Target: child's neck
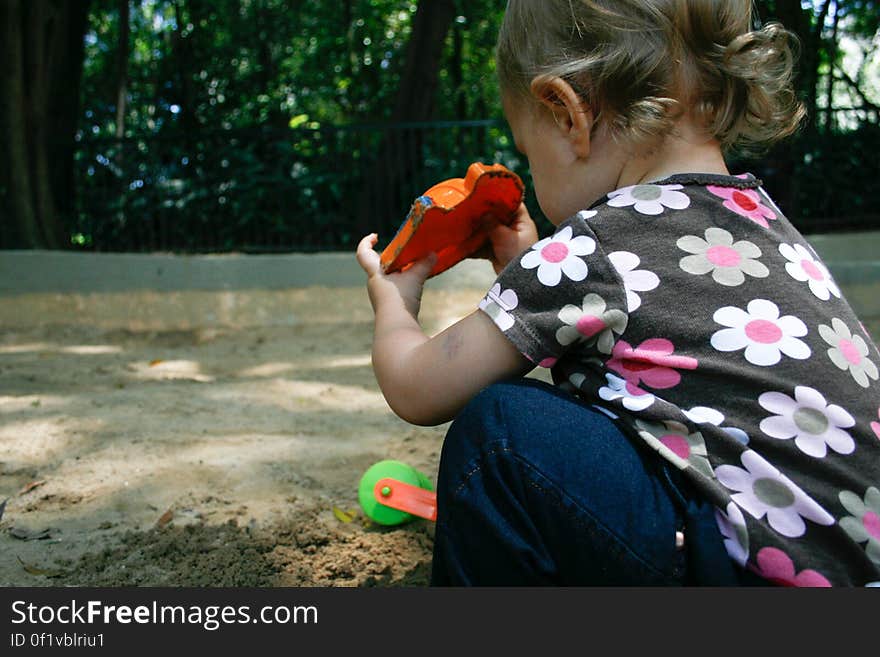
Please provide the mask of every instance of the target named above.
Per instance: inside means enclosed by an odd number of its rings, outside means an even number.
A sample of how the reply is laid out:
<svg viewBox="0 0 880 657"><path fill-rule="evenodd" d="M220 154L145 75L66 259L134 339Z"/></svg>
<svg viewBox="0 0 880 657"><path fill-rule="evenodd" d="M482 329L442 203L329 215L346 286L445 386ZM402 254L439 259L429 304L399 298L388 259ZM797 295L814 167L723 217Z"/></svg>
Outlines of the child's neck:
<svg viewBox="0 0 880 657"><path fill-rule="evenodd" d="M715 139L708 139L695 128L691 122L684 119L677 124L676 128L665 140L659 149L644 157L632 158L625 163L619 176L617 188L658 181L679 173L705 173L730 175L719 144Z"/></svg>

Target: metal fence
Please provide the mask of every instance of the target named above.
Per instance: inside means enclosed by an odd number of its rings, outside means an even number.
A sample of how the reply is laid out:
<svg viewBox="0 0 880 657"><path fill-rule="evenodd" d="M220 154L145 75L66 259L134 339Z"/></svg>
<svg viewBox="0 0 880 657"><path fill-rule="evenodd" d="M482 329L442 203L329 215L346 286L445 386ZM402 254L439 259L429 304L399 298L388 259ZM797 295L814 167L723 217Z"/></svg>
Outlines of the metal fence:
<svg viewBox="0 0 880 657"><path fill-rule="evenodd" d="M474 121L314 128L281 131L234 130L186 136L82 141L77 157L78 204L72 241L87 249L123 251L224 251L265 252L329 250L351 248L364 233L375 231L390 240L415 197L439 180L462 176L472 161L499 162L518 170L525 169L512 144L506 127L495 121Z"/></svg>
<svg viewBox="0 0 880 657"><path fill-rule="evenodd" d="M527 186L527 203L534 216L540 217L524 159L517 154L505 123L484 121L333 127L313 125L293 130L233 130L122 139L86 139L80 142L76 158L76 215L67 219L74 247L97 251L272 252L350 249L364 233L377 231L385 242L392 237L415 197L441 179L463 176L471 161L500 162L522 174ZM817 163L804 162L794 174L772 157L735 163L738 171L749 170L765 180L765 186L804 233L880 228L877 190L865 189L865 165L874 147L855 137L850 141L816 144ZM851 203L855 193L867 200L861 206ZM822 176L834 175L834 184L822 184ZM797 190L792 187L792 176L797 176ZM817 202L805 207L802 198ZM538 221L545 232L550 224Z"/></svg>

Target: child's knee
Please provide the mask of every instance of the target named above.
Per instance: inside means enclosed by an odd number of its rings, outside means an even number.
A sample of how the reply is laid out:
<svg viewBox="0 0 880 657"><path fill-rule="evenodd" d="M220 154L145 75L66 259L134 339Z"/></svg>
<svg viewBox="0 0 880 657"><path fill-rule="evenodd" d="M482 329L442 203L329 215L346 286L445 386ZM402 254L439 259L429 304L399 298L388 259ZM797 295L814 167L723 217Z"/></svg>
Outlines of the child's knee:
<svg viewBox="0 0 880 657"><path fill-rule="evenodd" d="M518 442L523 435L534 434L533 423L540 420L540 409L546 407L555 390L543 382L525 379L496 383L483 389L465 406L453 422L447 435L443 451L466 452L472 456L499 442Z"/></svg>
<svg viewBox="0 0 880 657"><path fill-rule="evenodd" d="M454 422L480 426L488 430L502 429L506 423L516 421L523 412L539 406L548 393L552 394L553 388L542 382L526 379L498 382L481 390L461 411Z"/></svg>

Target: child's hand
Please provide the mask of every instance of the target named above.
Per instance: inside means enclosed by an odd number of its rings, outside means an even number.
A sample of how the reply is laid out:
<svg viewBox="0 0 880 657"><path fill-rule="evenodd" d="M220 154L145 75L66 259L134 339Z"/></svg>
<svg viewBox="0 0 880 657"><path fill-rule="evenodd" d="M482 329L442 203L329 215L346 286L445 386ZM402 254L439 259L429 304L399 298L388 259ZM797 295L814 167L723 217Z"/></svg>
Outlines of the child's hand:
<svg viewBox="0 0 880 657"><path fill-rule="evenodd" d="M402 271L387 275L382 271L379 254L373 248L378 241L378 236L374 233L363 238L357 248L357 260L368 276L368 289L371 302L375 312L378 306L396 297L402 300L408 313L416 319L419 312L423 287L436 261L436 255L432 254L426 258L416 262Z"/></svg>
<svg viewBox="0 0 880 657"><path fill-rule="evenodd" d="M389 405L399 417L414 424L435 425L452 420L471 398L487 385L512 376L521 376L535 367L513 345L484 312L477 310L433 338L426 336L417 319L423 285L437 260L435 255L417 262L402 271L387 275L382 271L379 254L373 248L379 239L376 234L363 237L357 248L357 260L368 276L368 288L375 315L372 362L377 381Z"/></svg>
<svg viewBox="0 0 880 657"><path fill-rule="evenodd" d="M497 276L509 262L538 241L538 233L536 225L530 216L525 204L521 204L517 210L513 222L509 225L499 224L489 232L490 243L476 253L473 257L489 259Z"/></svg>

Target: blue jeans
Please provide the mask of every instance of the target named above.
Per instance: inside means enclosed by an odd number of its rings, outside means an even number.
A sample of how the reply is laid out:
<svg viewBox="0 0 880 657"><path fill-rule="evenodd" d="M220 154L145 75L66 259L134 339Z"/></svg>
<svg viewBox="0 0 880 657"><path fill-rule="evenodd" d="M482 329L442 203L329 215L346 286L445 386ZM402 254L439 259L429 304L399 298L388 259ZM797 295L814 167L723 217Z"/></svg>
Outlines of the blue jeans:
<svg viewBox="0 0 880 657"><path fill-rule="evenodd" d="M475 397L452 424L443 446L438 482L438 510L431 582L432 586L511 585L572 586L613 586L746 585L762 583L759 578L743 571L728 557L714 519L714 508L698 499L674 467L667 467L657 454L637 444L620 431L609 418L559 389L531 378L491 385ZM684 535L684 547L676 545L676 531Z"/></svg>

